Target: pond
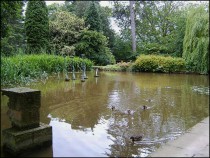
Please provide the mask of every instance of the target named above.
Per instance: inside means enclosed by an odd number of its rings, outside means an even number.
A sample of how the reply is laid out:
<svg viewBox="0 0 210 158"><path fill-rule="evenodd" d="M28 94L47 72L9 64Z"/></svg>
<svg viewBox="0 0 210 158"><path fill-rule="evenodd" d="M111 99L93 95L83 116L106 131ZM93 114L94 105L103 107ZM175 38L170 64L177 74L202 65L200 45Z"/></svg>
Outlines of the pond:
<svg viewBox="0 0 210 158"><path fill-rule="evenodd" d="M24 153L24 156L43 157L77 157L96 157L145 157L165 143L170 140L174 140L180 135L184 134L187 130L209 115L209 77L204 75L142 73L118 72L99 72L100 77L94 77L94 72L87 72L88 79L84 82L79 81L81 73L76 73L77 80L71 80L65 83L64 78L56 76L51 76L46 80L26 87L41 90L42 95L40 113L40 118L41 122L51 125L53 129L53 146ZM7 105L8 99L6 96L1 96L1 130L5 129L10 127L10 122L6 113L8 109ZM130 137L134 135L142 135L143 137L141 141L132 142ZM149 108L145 110L141 109L144 104ZM133 113L127 114L129 108ZM116 109L112 110L113 105Z"/></svg>

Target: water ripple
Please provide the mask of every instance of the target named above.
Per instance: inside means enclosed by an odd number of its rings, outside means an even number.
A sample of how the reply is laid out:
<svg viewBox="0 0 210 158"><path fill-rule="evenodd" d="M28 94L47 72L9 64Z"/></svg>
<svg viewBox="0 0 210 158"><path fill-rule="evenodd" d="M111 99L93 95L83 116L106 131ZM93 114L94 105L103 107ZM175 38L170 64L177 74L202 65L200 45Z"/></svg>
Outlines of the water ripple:
<svg viewBox="0 0 210 158"><path fill-rule="evenodd" d="M199 93L200 94L204 94L209 95L209 87L195 86L193 86L192 89L193 91Z"/></svg>

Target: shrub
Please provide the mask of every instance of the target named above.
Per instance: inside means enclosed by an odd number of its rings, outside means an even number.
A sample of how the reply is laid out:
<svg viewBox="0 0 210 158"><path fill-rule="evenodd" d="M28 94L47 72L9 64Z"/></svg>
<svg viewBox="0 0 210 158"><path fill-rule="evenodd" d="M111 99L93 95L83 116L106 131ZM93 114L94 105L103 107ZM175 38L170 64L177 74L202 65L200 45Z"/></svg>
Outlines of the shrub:
<svg viewBox="0 0 210 158"><path fill-rule="evenodd" d="M185 68L185 63L184 59L180 58L167 57L155 55L142 55L137 58L137 59L134 63L132 67L132 68L134 71L151 72L179 72L184 70Z"/></svg>
<svg viewBox="0 0 210 158"><path fill-rule="evenodd" d="M108 71L131 71L131 69L132 63L130 62L124 62L122 61L118 63L113 65L99 66L95 66L101 70Z"/></svg>

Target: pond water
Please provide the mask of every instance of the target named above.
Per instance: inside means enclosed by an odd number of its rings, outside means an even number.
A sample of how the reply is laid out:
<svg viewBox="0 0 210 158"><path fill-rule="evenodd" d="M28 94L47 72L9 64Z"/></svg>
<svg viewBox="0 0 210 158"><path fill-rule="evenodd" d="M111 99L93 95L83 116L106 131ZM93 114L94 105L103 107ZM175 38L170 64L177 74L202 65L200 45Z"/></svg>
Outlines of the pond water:
<svg viewBox="0 0 210 158"><path fill-rule="evenodd" d="M53 130L53 146L24 153L24 156L43 157L74 157L78 156L93 157L97 156L100 157L145 157L165 143L170 140L174 140L180 135L184 134L187 130L209 115L209 77L204 75L168 74L146 73L112 72L99 72L100 77L94 77L94 72L87 72L88 79L84 83L79 80L81 73L76 74L77 80L65 82L63 78L56 75L51 77L47 80L26 87L41 90L42 98L40 112L41 122L51 125ZM1 130L5 129L10 127L10 122L6 113L8 109L7 105L8 99L6 96L1 96ZM130 137L134 135L143 135L142 141L132 142ZM135 113L130 114L126 114L127 108ZM149 109L143 110L142 105L150 107ZM114 106L114 111L110 108Z"/></svg>

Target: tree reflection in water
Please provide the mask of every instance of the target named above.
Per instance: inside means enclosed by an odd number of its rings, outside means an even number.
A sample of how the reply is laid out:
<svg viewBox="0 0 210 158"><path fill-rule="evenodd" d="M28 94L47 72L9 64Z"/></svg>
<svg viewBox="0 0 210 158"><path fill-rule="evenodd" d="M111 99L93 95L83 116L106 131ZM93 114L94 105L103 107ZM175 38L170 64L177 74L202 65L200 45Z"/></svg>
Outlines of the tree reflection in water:
<svg viewBox="0 0 210 158"><path fill-rule="evenodd" d="M50 76L45 84L41 83L31 86L31 88L41 90L42 98L42 104L40 110L40 120L53 126L53 157L66 156L84 156L88 156L130 157L134 156L141 157L145 157L169 140L173 140L208 115L209 95L201 93L195 93L193 87L197 86L208 87L209 80L207 76L194 75L139 73L113 72L100 72L100 78L94 77L94 72L88 72L89 79L84 82L77 80L70 80L68 83L61 79L57 80L57 75L54 77ZM129 136L143 134L143 141L132 142ZM3 127L7 127L5 119L9 119L3 114ZM134 111L133 115L126 114L125 111L128 109ZM75 72L76 78L80 78L81 73ZM142 105L153 108L143 110ZM38 156L48 155L52 155L52 153L43 153ZM2 111L5 111L6 106L2 106ZM112 110L112 105L116 108ZM6 100L3 98L2 103ZM61 78L66 76L60 76Z"/></svg>

